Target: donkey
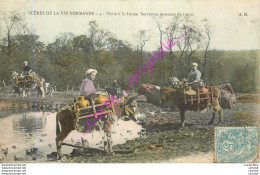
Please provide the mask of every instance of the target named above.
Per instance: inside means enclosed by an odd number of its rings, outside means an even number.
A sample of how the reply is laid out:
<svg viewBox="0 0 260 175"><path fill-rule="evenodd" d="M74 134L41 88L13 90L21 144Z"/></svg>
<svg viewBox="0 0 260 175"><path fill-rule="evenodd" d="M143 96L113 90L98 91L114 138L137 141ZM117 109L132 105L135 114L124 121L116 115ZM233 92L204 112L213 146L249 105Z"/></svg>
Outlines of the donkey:
<svg viewBox="0 0 260 175"><path fill-rule="evenodd" d="M36 75L34 72L35 80L32 82L26 82L28 83L24 82L20 83L16 84L16 82L16 80L19 76L19 74L17 72L13 71L11 75L13 84L15 84L17 88L21 88L23 92L23 97L26 97L28 93L29 97L30 95L30 90L37 88L35 89L37 89L37 93L39 94L36 95L41 94L42 98L46 97L45 96L45 94L44 90L43 85L45 81L45 79L44 78L40 76L36 76Z"/></svg>
<svg viewBox="0 0 260 175"><path fill-rule="evenodd" d="M137 114L137 103L135 99L137 97L132 97L125 96L124 101L122 98L118 100L117 104L115 106L116 115L114 117L110 114L106 114L106 115L101 118L100 116L97 117L102 119L96 121L95 125L92 126L88 125L85 126L88 131L88 133L92 132L95 130L104 130L106 135L106 141L104 141L104 149L107 153L111 153L113 152L111 142L111 127L115 118L119 118L121 115L125 115L129 116L129 118L135 121L136 121L135 114ZM74 111L73 109L73 105L69 106L67 106L62 108L57 112L56 119L56 142L58 158L60 159L64 158L62 154L61 148L63 140L67 137L72 130L76 130L79 131L77 125L77 115ZM94 117L90 117L87 122L91 124L91 125L95 122ZM87 119L83 119L81 120L85 120Z"/></svg>
<svg viewBox="0 0 260 175"><path fill-rule="evenodd" d="M213 124L215 119L215 114L218 113L220 117L219 122L220 123L222 123L223 119L223 110L221 107L219 102L221 98L221 92L218 88L214 87L212 87L212 91L213 95L209 95L209 99L205 99L200 102L199 104L195 103L191 104L192 103L187 103L185 104L184 98L184 94L178 89L176 89L168 87L163 87L161 90L160 97L160 101L161 103L170 102L179 112L181 117L182 127L185 127L185 112L189 110L190 111L201 111L206 110L211 105L212 117L209 123L209 124Z"/></svg>

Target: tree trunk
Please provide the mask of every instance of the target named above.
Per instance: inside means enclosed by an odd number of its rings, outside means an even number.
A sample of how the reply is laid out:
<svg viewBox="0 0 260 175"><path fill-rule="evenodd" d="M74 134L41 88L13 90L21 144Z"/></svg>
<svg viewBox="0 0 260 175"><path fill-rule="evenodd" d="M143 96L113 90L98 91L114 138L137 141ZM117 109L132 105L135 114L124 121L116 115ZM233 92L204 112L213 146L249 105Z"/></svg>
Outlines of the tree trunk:
<svg viewBox="0 0 260 175"><path fill-rule="evenodd" d="M7 47L8 51L8 54L10 57L11 53L11 38L9 29L7 33L8 43Z"/></svg>
<svg viewBox="0 0 260 175"><path fill-rule="evenodd" d="M141 55L140 62L141 62L140 66L144 65L143 64L142 58L143 52L143 47L141 43ZM140 79L141 77L141 85L143 82L143 74L141 72L140 76L141 74Z"/></svg>
<svg viewBox="0 0 260 175"><path fill-rule="evenodd" d="M206 78L205 77L205 75L207 60L207 53L210 42L210 38L208 34L208 42L207 46L205 50L204 58L204 62L202 75L202 79Z"/></svg>

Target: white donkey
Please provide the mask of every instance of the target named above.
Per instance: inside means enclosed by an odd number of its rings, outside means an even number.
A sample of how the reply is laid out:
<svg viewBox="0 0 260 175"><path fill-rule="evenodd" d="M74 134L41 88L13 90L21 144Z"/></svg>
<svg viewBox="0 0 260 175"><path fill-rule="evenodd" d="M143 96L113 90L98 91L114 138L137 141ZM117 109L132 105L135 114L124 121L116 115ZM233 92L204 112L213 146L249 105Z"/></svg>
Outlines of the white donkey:
<svg viewBox="0 0 260 175"><path fill-rule="evenodd" d="M53 84L48 83L44 83L45 96L46 95L50 94L51 97L53 97L54 89L52 85Z"/></svg>

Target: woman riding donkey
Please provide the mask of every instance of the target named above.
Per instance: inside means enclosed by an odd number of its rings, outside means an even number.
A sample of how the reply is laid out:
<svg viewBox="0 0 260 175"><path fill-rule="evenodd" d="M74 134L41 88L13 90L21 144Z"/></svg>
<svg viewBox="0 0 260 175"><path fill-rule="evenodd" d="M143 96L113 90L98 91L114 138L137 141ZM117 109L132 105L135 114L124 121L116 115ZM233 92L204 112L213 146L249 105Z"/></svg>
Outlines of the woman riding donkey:
<svg viewBox="0 0 260 175"><path fill-rule="evenodd" d="M77 120L77 118L80 114L76 114L75 110L74 105L65 106L58 111L56 117L56 132L57 136L56 140L57 152L60 159L64 158L63 157L61 149L63 141L69 134L72 130L77 130L84 133L90 133L94 131L94 130L98 131L103 130L105 135L103 139L104 141L104 151L109 154L113 153L112 146L111 130L114 119L119 119L123 114L129 115L129 119L135 118L134 114L130 116L130 110L137 114L137 104L134 98L129 97L125 97L117 100L117 105L111 100L108 103L112 105L113 102L115 109L116 115L112 115L112 113L107 113L104 115L92 116L84 118L84 117L89 115L88 111L87 114L83 113L83 118L79 119L80 121ZM79 95L92 102L91 98L92 99L96 97L97 91L94 85L93 81L97 73L96 69L90 69L85 72L86 78L82 82ZM98 111L102 110L100 113L105 112L103 109L108 107L99 106L100 104L94 108ZM78 125L84 126L84 130L78 130ZM101 101L99 95L94 101ZM118 115L116 112L118 110ZM84 111L85 109L81 110Z"/></svg>
<svg viewBox="0 0 260 175"><path fill-rule="evenodd" d="M95 98L97 92L93 82L96 76L97 72L97 70L93 69L88 69L85 74L86 76L86 77L82 82L80 89L80 96L85 96L86 99L90 101L91 101L91 98Z"/></svg>
<svg viewBox="0 0 260 175"><path fill-rule="evenodd" d="M184 80L188 82L187 83L188 86L193 87L191 88L195 90L203 84L203 82L201 78L201 73L198 69L198 64L196 63L192 63L192 69L189 73L187 81L185 78ZM176 77L169 77L169 78L168 82L170 83L170 87L174 88L178 87L177 86L180 82L178 78Z"/></svg>
<svg viewBox="0 0 260 175"><path fill-rule="evenodd" d="M201 73L198 69L198 64L196 63L192 63L192 69L189 74L188 79L188 85L189 85L193 88L195 89L199 87L201 83Z"/></svg>

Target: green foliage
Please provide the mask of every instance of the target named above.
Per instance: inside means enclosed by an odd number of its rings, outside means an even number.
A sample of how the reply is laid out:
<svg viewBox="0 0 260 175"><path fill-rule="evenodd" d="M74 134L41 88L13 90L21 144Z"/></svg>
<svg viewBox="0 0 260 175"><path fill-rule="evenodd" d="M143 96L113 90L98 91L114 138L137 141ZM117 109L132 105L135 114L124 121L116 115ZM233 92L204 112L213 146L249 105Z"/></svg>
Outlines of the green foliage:
<svg viewBox="0 0 260 175"><path fill-rule="evenodd" d="M147 56L151 58L151 55L159 51L147 52L143 51L141 61L139 51L134 49L132 45L126 41L119 40L109 31L100 28L95 20L89 23L89 32L85 35L74 35L70 33L65 33L57 37L54 42L47 44L42 43L37 35L25 34L13 34L8 42L7 36L0 41L0 69L1 81L4 80L7 84L11 84L10 77L12 71L22 72L23 66L23 61L27 60L34 71L45 78L47 82L54 84L58 90L66 90L68 84L76 90L78 90L86 70L90 68L97 69L98 73L96 77L95 83L102 87L111 85L115 78L123 89L128 89L130 85L129 78L133 76L140 69L137 65L143 64L148 61ZM208 84L214 85L230 82L233 87L235 92L245 92L260 93L259 78L259 51L220 51L212 50L208 52L208 60L205 72L204 81ZM191 53L191 51L184 52L176 51L173 55L167 54L163 57L164 62L160 61L151 67L154 69L152 74L142 74L143 83L150 83L159 85L163 75L165 75L165 81L161 84L167 85L166 79L170 76L175 76L180 79L187 78L190 68L192 62L197 62L199 65L199 70L202 70L204 59L204 51L198 51ZM191 33L187 37L193 38L194 45L201 49L201 41L202 33L195 27L191 27ZM139 80L137 85L135 85L135 90L141 82ZM143 35L145 30L139 32ZM184 25L184 29L189 27ZM180 46L184 44L180 42Z"/></svg>

